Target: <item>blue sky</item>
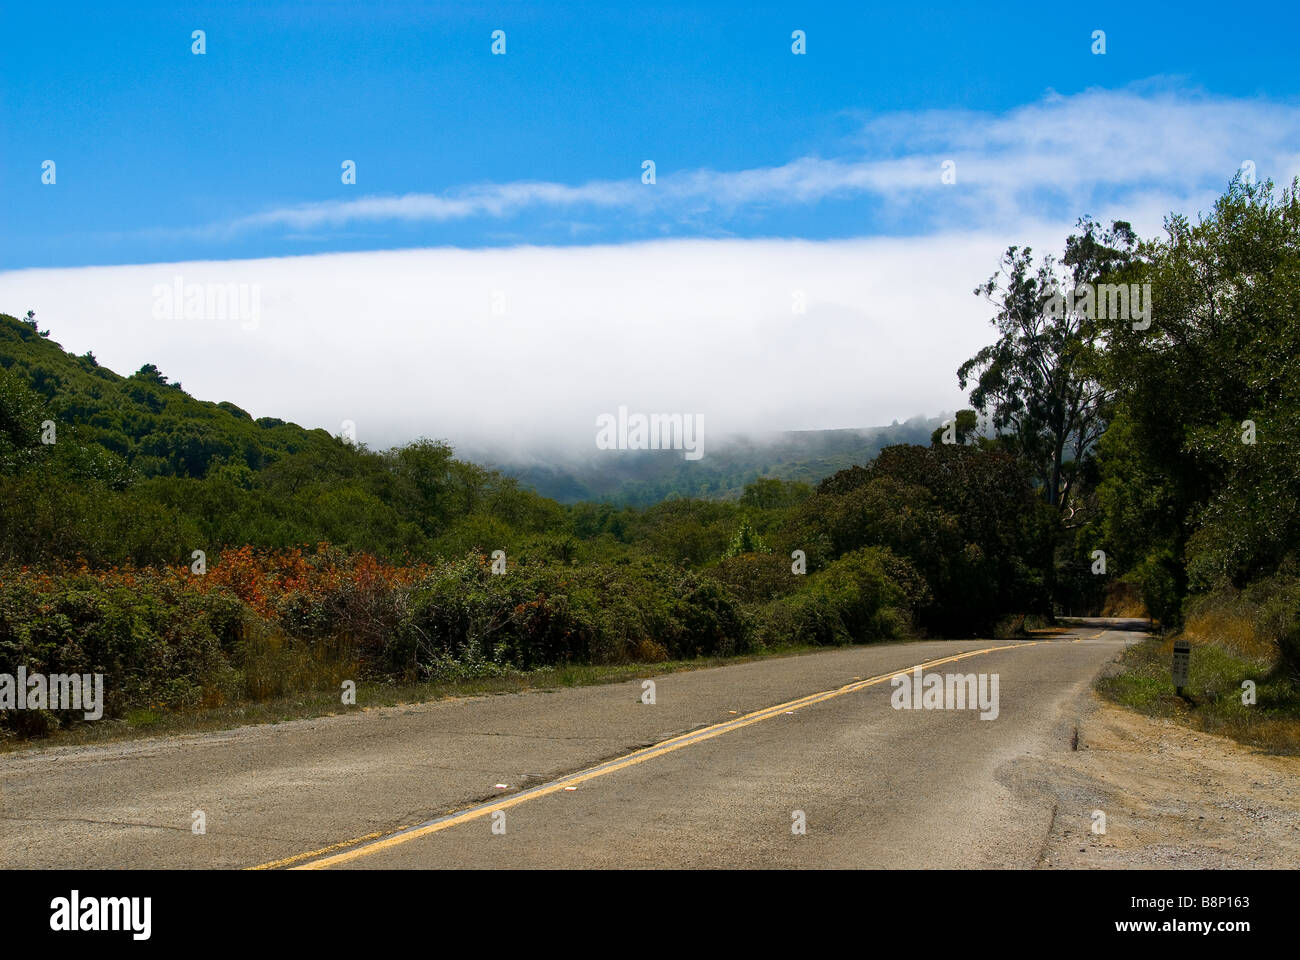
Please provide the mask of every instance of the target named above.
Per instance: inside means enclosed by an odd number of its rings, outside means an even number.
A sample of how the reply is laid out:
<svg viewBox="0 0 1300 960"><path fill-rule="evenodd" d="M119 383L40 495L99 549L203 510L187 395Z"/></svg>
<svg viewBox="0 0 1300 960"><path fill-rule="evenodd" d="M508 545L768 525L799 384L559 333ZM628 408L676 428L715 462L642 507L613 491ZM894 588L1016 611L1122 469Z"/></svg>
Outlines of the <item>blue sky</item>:
<svg viewBox="0 0 1300 960"><path fill-rule="evenodd" d="M1298 8L1185 3L1148 11L1135 4L1021 5L707 4L632 4L173 3L5 5L0 13L0 311L36 314L60 344L125 374L151 362L195 395L338 433L345 422L374 447L432 435L465 447L591 454L596 418L620 408L702 415L709 435L874 425L965 406L954 371L990 339L991 306L971 295L1011 243L1059 253L1079 216L1129 219L1142 236L1158 235L1166 214L1206 211L1237 172L1288 184L1300 171L1300 72L1293 67ZM356 162L357 184L341 183L342 161ZM206 31L206 54L191 53L193 30ZM792 54L792 31L805 31L807 54ZM490 53L496 29L506 31L506 55ZM655 161L656 183L642 184L643 160ZM43 161L55 161L56 183L41 183ZM1093 31L1105 31L1106 53L1093 54Z"/></svg>
<svg viewBox="0 0 1300 960"><path fill-rule="evenodd" d="M1146 11L1133 4L1023 5L717 4L703 4L165 3L153 4L6 4L0 34L4 79L0 89L0 199L8 228L0 236L0 269L238 258L430 246L611 243L669 237L798 237L816 239L923 233L1019 217L1022 205L1064 219L1153 188L1144 176L1065 184L1029 177L1014 209L985 197L973 204L917 188L904 204L886 189L823 182L828 171L789 171L789 164L915 162L929 174L937 158L977 146L979 131L1051 97L1123 90L1147 104L1172 91L1178 102L1295 104L1300 75L1293 65L1297 9L1184 4ZM784 169L794 180L750 185L728 203L713 177ZM1215 191L1233 172L1209 162L1173 192ZM326 207L371 198L387 198L389 205L369 212ZM1242 158L1286 145L1242 137ZM1080 141L1096 138L1096 111L1078 115ZM468 196L481 200L453 213L427 201ZM957 189L968 199L980 186L959 161ZM506 56L490 54L492 30L506 30ZM340 183L341 161L357 162L357 185ZM807 31L807 55L791 54L793 29ZM206 55L190 53L193 29L206 30ZM1106 55L1091 54L1092 30L1106 30ZM522 200L500 207L500 185L515 185ZM644 159L656 162L657 185L639 182ZM57 184L41 184L41 163L56 161ZM956 121L921 122L934 111L955 112ZM557 201L554 187L587 188ZM307 204L313 217L284 217Z"/></svg>

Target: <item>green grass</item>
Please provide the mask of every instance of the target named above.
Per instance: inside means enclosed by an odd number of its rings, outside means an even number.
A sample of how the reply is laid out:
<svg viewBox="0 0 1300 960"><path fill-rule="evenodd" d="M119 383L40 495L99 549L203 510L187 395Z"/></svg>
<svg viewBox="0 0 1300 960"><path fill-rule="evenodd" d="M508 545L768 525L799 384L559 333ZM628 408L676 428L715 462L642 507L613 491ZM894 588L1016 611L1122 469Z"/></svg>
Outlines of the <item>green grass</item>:
<svg viewBox="0 0 1300 960"><path fill-rule="evenodd" d="M1109 700L1149 716L1167 717L1209 733L1223 735L1274 754L1300 755L1300 686L1273 662L1232 653L1213 643L1192 646L1188 684L1181 697L1175 691L1171 676L1172 639L1151 638L1127 648L1116 669L1099 680L1097 690ZM1242 702L1244 680L1256 683L1256 703L1248 706Z"/></svg>

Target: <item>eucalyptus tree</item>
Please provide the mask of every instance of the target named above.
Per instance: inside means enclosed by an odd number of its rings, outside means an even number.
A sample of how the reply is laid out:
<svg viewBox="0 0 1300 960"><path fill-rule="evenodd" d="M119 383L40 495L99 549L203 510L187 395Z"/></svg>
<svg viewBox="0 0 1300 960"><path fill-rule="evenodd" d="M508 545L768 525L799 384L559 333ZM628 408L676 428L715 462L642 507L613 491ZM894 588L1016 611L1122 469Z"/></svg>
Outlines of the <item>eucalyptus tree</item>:
<svg viewBox="0 0 1300 960"><path fill-rule="evenodd" d="M997 308L992 322L999 336L959 367L958 378L963 390L972 385L970 400L977 411L987 416L1002 446L1027 461L1048 503L1065 512L1081 471L1105 428L1110 394L1099 378L1104 337L1100 335L1099 317L1115 310L1117 299L1097 296L1104 279L1132 263L1139 244L1129 224L1118 220L1105 230L1086 217L1078 222L1081 232L1068 238L1064 256L1059 260L1049 255L1036 265L1031 248L1010 246L1001 259L1000 269L974 291ZM1132 310L1125 290L1124 311Z"/></svg>

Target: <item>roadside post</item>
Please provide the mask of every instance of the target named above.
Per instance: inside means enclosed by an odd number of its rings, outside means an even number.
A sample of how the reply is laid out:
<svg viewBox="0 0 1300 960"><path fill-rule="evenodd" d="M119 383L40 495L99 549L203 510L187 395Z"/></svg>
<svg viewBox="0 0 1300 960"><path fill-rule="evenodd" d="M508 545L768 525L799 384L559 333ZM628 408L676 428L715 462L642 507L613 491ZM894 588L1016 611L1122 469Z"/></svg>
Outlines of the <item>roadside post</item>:
<svg viewBox="0 0 1300 960"><path fill-rule="evenodd" d="M1176 640L1173 646L1172 677L1177 696L1182 696L1183 687L1188 684L1188 679L1190 660L1190 643L1185 640Z"/></svg>

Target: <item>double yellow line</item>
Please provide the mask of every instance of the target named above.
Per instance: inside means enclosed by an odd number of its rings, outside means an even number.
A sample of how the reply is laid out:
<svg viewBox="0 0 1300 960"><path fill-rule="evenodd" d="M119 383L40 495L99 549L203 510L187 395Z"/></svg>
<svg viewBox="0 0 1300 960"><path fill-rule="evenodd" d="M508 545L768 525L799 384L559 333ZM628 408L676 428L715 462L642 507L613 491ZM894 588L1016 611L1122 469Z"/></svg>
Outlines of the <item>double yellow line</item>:
<svg viewBox="0 0 1300 960"><path fill-rule="evenodd" d="M304 870L323 869L387 850L412 840L451 828L618 771L759 722L876 685L919 668L925 669L992 652L1037 644L1045 641L1030 641L980 649L930 661L848 684L837 689L809 695L681 735L531 789L386 834L374 833L290 857L258 865L248 869L261 870L287 867Z"/></svg>

